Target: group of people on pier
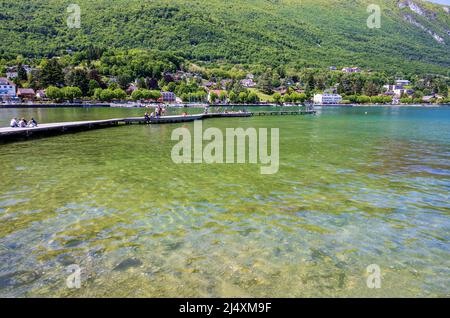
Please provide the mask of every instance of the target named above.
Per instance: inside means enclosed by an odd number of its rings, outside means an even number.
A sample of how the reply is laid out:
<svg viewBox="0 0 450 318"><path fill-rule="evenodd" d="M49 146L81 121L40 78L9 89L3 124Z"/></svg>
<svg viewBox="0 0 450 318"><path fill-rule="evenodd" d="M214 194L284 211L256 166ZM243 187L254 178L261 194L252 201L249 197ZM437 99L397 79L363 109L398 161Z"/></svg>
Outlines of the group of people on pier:
<svg viewBox="0 0 450 318"><path fill-rule="evenodd" d="M38 124L34 118L31 118L28 122L25 118L21 118L18 122L17 118L13 118L10 123L10 127L15 128L32 128L37 127Z"/></svg>
<svg viewBox="0 0 450 318"><path fill-rule="evenodd" d="M155 111L150 114L147 111L144 116L146 122L150 122L152 120L156 118L157 119L166 114L166 108L161 106L157 106L155 110Z"/></svg>

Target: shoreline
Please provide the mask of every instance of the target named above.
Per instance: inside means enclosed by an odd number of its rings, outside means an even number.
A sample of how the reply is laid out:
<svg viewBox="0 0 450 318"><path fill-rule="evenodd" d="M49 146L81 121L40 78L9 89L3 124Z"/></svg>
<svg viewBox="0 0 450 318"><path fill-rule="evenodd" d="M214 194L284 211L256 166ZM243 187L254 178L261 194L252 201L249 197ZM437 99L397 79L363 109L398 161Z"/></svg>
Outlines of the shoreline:
<svg viewBox="0 0 450 318"><path fill-rule="evenodd" d="M16 109L39 108L149 108L156 107L156 105L127 105L127 106L99 103L82 104L70 103L64 104L48 103L43 104L0 104L0 109ZM389 104L318 104L312 106L321 108L336 107L348 108L355 107L392 107L390 108L405 107L430 108L434 108L450 106L450 104L395 104L397 105ZM275 107L279 108L298 107L304 107L306 106L301 104L297 105L288 105L266 104L238 104L226 105L218 104L216 105L208 105L209 108L216 107L230 108L233 107ZM170 108L203 108L207 105L189 105L185 104L183 105L167 104L166 106Z"/></svg>
<svg viewBox="0 0 450 318"><path fill-rule="evenodd" d="M54 103L32 104L25 104L21 103L23 104L0 104L0 109L5 108L5 109L18 108L72 108L79 108L98 107L109 108L110 104L95 103L89 104L80 104L74 103L60 104Z"/></svg>

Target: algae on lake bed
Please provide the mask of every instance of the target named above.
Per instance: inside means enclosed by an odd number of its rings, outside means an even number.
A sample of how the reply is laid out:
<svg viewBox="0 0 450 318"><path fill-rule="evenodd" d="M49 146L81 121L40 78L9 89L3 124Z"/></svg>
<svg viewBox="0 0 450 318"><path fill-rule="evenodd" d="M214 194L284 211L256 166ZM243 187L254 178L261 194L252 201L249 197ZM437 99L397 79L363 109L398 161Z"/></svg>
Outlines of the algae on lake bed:
<svg viewBox="0 0 450 318"><path fill-rule="evenodd" d="M361 109L330 108L310 117L296 116L259 118L213 119L204 122L204 128L280 128L280 171L274 175L260 175L258 165L240 164L205 164L177 165L171 162L171 131L180 125L118 127L4 145L0 145L0 296L42 296L207 297L400 296L449 296L449 259L450 119L450 109L446 107L433 109L372 107ZM25 110L42 122L44 117L56 121L125 116L142 110L114 109L92 109L46 110ZM82 289L67 289L67 265L78 264L82 270ZM382 289L368 289L366 267L377 263L382 271ZM10 116L15 110L0 110L1 120Z"/></svg>

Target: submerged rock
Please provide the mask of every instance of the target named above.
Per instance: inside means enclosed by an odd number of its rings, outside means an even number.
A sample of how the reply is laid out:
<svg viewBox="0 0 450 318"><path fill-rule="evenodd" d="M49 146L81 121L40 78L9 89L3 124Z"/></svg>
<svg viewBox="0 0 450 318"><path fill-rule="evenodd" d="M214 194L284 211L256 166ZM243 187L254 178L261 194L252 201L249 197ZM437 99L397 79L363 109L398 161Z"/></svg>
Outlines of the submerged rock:
<svg viewBox="0 0 450 318"><path fill-rule="evenodd" d="M117 265L114 269L114 271L125 271L129 269L130 268L138 267L142 265L143 265L142 261L136 258L128 258Z"/></svg>
<svg viewBox="0 0 450 318"><path fill-rule="evenodd" d="M41 277L41 273L40 273L36 271L17 271L19 272L15 272L6 274L0 276L0 289L11 287L18 287L32 283Z"/></svg>

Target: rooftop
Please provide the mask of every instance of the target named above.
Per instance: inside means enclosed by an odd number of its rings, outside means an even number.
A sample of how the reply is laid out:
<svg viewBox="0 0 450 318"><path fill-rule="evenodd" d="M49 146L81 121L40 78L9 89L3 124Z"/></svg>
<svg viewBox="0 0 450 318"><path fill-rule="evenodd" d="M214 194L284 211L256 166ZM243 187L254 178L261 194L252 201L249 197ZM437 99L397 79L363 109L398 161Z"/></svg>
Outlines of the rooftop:
<svg viewBox="0 0 450 318"><path fill-rule="evenodd" d="M0 77L0 85L16 85L8 79L3 77Z"/></svg>

